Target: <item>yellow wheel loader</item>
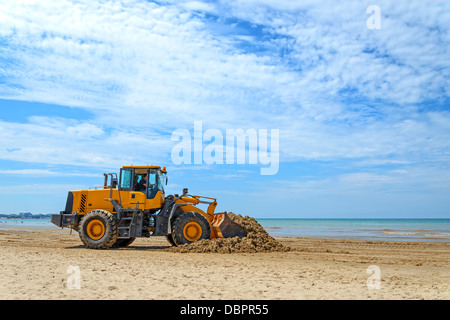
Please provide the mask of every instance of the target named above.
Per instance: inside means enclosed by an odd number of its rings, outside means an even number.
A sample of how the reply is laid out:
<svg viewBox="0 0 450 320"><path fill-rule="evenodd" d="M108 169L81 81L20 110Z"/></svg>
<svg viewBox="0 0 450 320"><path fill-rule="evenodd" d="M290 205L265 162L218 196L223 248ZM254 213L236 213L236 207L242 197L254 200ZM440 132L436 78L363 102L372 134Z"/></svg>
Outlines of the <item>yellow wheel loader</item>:
<svg viewBox="0 0 450 320"><path fill-rule="evenodd" d="M129 246L137 237L165 236L171 245L176 246L204 239L225 238L238 236L242 238L246 236L246 231L230 219L226 212L214 213L217 204L216 199L188 194L188 189L184 189L181 195L165 195L164 187L167 183L167 173L165 167L153 166L125 166L120 169L119 177L114 173L104 173L104 186L92 187L87 190L69 191L66 204L65 210L51 216L51 223L63 228L67 227L77 231L81 240L87 248L98 249ZM208 204L206 212L199 208L199 204Z"/></svg>

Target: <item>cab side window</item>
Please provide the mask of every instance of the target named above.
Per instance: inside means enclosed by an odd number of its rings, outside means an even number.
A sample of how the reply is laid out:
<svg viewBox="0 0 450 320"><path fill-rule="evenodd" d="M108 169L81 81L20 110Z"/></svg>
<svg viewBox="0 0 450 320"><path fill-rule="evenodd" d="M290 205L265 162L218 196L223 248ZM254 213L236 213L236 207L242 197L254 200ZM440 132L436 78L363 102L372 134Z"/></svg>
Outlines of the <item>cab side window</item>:
<svg viewBox="0 0 450 320"><path fill-rule="evenodd" d="M131 189L132 187L132 170L126 170L124 168L121 172L120 183L120 188L125 189Z"/></svg>

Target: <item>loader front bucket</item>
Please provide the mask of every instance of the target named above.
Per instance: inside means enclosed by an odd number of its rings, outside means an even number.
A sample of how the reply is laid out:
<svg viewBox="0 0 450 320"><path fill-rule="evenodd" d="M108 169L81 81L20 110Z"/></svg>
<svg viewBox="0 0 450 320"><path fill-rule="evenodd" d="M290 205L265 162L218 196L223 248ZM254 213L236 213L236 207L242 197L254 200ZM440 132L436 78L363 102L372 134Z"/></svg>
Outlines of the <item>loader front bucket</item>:
<svg viewBox="0 0 450 320"><path fill-rule="evenodd" d="M238 236L240 238L246 237L247 233L243 228L234 222L229 217L225 211L220 213L216 213L212 222L212 227L215 233L218 238L229 238Z"/></svg>

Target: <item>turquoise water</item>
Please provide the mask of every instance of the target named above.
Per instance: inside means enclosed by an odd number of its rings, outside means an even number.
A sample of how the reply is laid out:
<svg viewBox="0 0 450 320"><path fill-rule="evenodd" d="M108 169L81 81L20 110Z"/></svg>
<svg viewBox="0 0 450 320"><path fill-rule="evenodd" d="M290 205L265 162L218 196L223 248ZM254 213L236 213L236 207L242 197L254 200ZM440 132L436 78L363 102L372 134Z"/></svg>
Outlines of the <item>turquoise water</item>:
<svg viewBox="0 0 450 320"><path fill-rule="evenodd" d="M450 242L450 219L256 219L267 231L270 235L275 236L314 238L321 238L344 239L367 240L417 241L424 242ZM13 227L29 227L58 228L51 223L49 219L0 219L0 227L5 228L9 226Z"/></svg>
<svg viewBox="0 0 450 320"><path fill-rule="evenodd" d="M50 221L50 219L10 219L0 218L0 227L4 229L10 226L11 227L41 227L58 228L57 226L53 225Z"/></svg>
<svg viewBox="0 0 450 320"><path fill-rule="evenodd" d="M256 219L270 235L275 236L300 237L311 238L331 238L340 239L375 240L411 241L432 242L450 242L450 219Z"/></svg>

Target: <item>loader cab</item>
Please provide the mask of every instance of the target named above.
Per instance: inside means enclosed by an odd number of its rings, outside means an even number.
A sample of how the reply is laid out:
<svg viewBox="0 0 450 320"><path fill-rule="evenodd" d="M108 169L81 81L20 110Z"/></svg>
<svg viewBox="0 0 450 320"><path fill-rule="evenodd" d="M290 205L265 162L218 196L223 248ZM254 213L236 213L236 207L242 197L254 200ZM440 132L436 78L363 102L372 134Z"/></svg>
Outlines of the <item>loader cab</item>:
<svg viewBox="0 0 450 320"><path fill-rule="evenodd" d="M154 199L158 192L161 191L161 195L164 199L164 187L166 183L167 179L165 170L159 167L155 166L145 166L141 167L133 166L121 168L120 173L119 189L125 191L133 191L140 192L144 193L147 199Z"/></svg>

